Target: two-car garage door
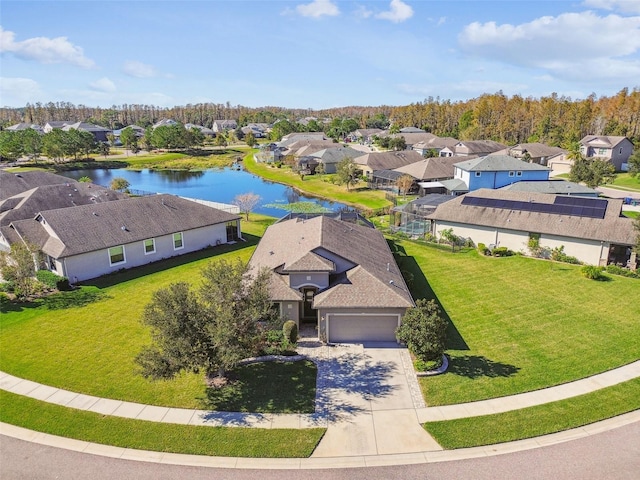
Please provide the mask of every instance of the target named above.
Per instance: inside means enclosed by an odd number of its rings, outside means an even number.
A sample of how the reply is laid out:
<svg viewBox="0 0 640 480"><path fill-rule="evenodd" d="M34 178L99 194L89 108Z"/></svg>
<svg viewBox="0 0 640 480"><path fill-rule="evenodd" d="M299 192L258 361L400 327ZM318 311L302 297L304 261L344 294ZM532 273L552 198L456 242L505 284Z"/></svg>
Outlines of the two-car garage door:
<svg viewBox="0 0 640 480"><path fill-rule="evenodd" d="M396 342L395 331L399 324L399 315L393 315L368 314L358 315L331 314L328 317L328 341L332 343L375 342Z"/></svg>

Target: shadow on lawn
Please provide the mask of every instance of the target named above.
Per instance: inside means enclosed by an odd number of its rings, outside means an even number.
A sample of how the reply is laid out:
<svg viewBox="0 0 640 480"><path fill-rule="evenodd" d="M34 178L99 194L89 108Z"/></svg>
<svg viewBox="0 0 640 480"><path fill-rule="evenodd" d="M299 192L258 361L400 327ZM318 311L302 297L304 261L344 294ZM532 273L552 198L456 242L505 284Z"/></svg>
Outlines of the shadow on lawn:
<svg viewBox="0 0 640 480"><path fill-rule="evenodd" d="M423 298L430 299L434 299L438 305L444 317L447 321L447 335L446 348L449 350L469 350L469 348L446 311L440 302L421 269L413 257L407 256L404 247L395 244L392 248L395 258L408 285L414 299L419 299Z"/></svg>
<svg viewBox="0 0 640 480"><path fill-rule="evenodd" d="M53 293L45 297L34 299L30 301L12 302L8 302L2 306L2 312L6 313L13 312L19 312L27 309L38 308L43 306L50 310L60 310L68 308L81 307L100 300L108 296L99 290L92 287L87 287L66 291Z"/></svg>
<svg viewBox="0 0 640 480"><path fill-rule="evenodd" d="M516 374L521 369L516 366L493 361L482 356L476 356L464 355L466 356L452 357L449 362L449 367L447 372L452 374L466 377L472 379L483 377L495 378L500 377L510 377Z"/></svg>
<svg viewBox="0 0 640 480"><path fill-rule="evenodd" d="M213 258L219 255L243 249L257 244L260 238L249 234L243 233L243 237L246 241L239 241L233 245L225 244L218 246L210 247L194 252L164 259L145 265L115 272L104 276L82 282L79 284L94 286L100 288L106 288L128 281L166 270L200 260L209 258Z"/></svg>

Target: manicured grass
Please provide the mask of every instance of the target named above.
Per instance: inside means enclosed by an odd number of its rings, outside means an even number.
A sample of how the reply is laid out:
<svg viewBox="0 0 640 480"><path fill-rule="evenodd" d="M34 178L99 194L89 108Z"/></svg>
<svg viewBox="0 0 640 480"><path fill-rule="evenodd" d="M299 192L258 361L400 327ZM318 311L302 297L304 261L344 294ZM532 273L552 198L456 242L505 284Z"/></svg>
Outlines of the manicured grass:
<svg viewBox="0 0 640 480"><path fill-rule="evenodd" d="M428 405L453 404L503 396L542 388L567 382L605 371L637 360L640 334L640 305L637 301L638 279L611 276L607 282L593 282L580 275L580 267L518 256L498 258L480 256L475 250L455 253L405 240L397 243L408 255L399 259L401 269L413 275L412 288L415 298L436 296L451 321L448 336L449 371L444 375L419 379Z"/></svg>
<svg viewBox="0 0 640 480"><path fill-rule="evenodd" d="M150 343L150 333L140 322L143 309L155 290L181 280L197 284L201 269L207 262L238 257L247 262L259 237L248 232L260 235L273 219L252 214L252 222L242 222L243 230L248 242L214 248L101 278L70 294L24 305L9 305L9 311L0 315L0 369L17 376L64 389L110 398L159 405L200 408L206 391L203 375L184 374L170 381L149 381L140 376L134 358L144 345Z"/></svg>
<svg viewBox="0 0 640 480"><path fill-rule="evenodd" d="M128 168L137 169L149 168L154 169L185 170L199 170L213 168L218 168L232 165L237 158L245 155L248 148L236 147L230 147L225 149L221 149L192 151L188 153L175 152L167 153L143 155L137 156L133 155L122 159L128 163Z"/></svg>
<svg viewBox="0 0 640 480"><path fill-rule="evenodd" d="M427 422L424 427L444 449L452 449L487 445L530 438L575 428L626 413L640 408L640 379L636 379L585 395L534 407L493 415L437 422Z"/></svg>
<svg viewBox="0 0 640 480"><path fill-rule="evenodd" d="M371 190L362 187L363 183L347 191L346 186L335 185L323 180L329 177L325 175L308 175L302 180L298 174L293 172L287 167L277 168L261 163L257 163L251 154L244 156L244 165L247 170L268 180L292 186L301 191L309 194L354 206L365 210L369 209L373 210L391 206L390 202L386 200L384 192L380 190Z"/></svg>
<svg viewBox="0 0 640 480"><path fill-rule="evenodd" d="M618 188L625 190L631 191L640 192L640 174L633 177L628 173L618 173L612 185Z"/></svg>
<svg viewBox="0 0 640 480"><path fill-rule="evenodd" d="M127 448L165 452L204 455L277 458L304 458L310 456L326 430L322 428L304 429L264 429L233 427L215 427L169 424L126 419L71 409L20 396L0 390L0 421L37 431L70 438Z"/></svg>
<svg viewBox="0 0 640 480"><path fill-rule="evenodd" d="M207 391L207 408L220 411L271 413L314 413L315 401L317 366L312 361L298 361L289 363L279 362L271 362L257 363L238 367L230 374L231 379L230 383L220 388L212 388Z"/></svg>
<svg viewBox="0 0 640 480"><path fill-rule="evenodd" d="M640 212L636 211L624 211L623 210L622 215L627 217L630 218L637 218L639 215L640 217Z"/></svg>

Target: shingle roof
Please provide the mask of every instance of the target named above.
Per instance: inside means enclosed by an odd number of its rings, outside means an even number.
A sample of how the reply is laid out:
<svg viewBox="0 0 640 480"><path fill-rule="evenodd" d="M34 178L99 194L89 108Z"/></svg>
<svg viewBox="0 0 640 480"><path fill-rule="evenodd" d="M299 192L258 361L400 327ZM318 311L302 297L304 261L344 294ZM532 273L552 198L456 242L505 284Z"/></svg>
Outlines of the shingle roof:
<svg viewBox="0 0 640 480"><path fill-rule="evenodd" d="M459 152L457 151L466 149L469 154L476 154L480 155L485 154L489 152L495 152L506 148L506 145L490 140L476 140L472 141L462 141L454 146L454 151Z"/></svg>
<svg viewBox="0 0 640 480"><path fill-rule="evenodd" d="M522 154L525 152L529 153L530 156L534 158L547 157L563 153L567 153L567 150L563 149L559 147L550 146L537 142L531 143L524 143L513 146L505 150L508 155L510 151L515 152Z"/></svg>
<svg viewBox="0 0 640 480"><path fill-rule="evenodd" d="M349 147L341 146L337 146L335 147L325 148L310 154L310 156L317 158L326 164L329 163L338 163L346 158L350 158L352 159L362 155L362 152Z"/></svg>
<svg viewBox="0 0 640 480"><path fill-rule="evenodd" d="M532 192L550 194L561 194L598 196L598 192L595 190L580 184L564 180L543 180L539 181L519 181L501 188L505 190L527 192Z"/></svg>
<svg viewBox="0 0 640 480"><path fill-rule="evenodd" d="M439 206L433 214L429 215L430 219L496 228L500 228L583 239L611 242L626 245L632 245L636 242L632 219L620 216L622 205L622 199L608 199L606 212L603 219L516 210L505 208L486 207L462 204L464 197L475 197L553 204L557 195L499 190L481 189L453 199Z"/></svg>
<svg viewBox="0 0 640 480"><path fill-rule="evenodd" d="M342 307L368 306L375 307L408 307L414 304L386 241L381 233L374 229L321 216L306 220L297 218L276 223L268 228L257 247L250 261L251 269L266 267L274 270L284 265L301 265L310 261L309 252L331 262L330 257L343 259L347 267L339 272L331 286L315 296L314 306L325 306L338 305ZM333 297L334 292L339 292L337 297ZM348 286L345 281L351 282Z"/></svg>
<svg viewBox="0 0 640 480"><path fill-rule="evenodd" d="M616 136L594 135L587 135L579 142L584 145L590 144L588 145L599 147L612 148L621 142L628 139L624 136Z"/></svg>
<svg viewBox="0 0 640 480"><path fill-rule="evenodd" d="M336 267L334 262L319 255L313 252L309 252L292 263L286 263L282 271L291 272L331 272L335 271Z"/></svg>
<svg viewBox="0 0 640 480"><path fill-rule="evenodd" d="M64 257L103 249L115 246L206 226L237 220L239 216L231 214L171 195L163 194L74 207L44 211L39 213L61 242L49 251L45 243L44 252L56 258ZM34 232L33 224L40 224L35 220L23 220L11 223L18 231Z"/></svg>
<svg viewBox="0 0 640 480"><path fill-rule="evenodd" d="M378 152L367 153L354 158L354 163L361 165L366 165L374 171L379 170L391 170L417 162L423 160L423 157L417 152L413 150L404 150L402 151Z"/></svg>
<svg viewBox="0 0 640 480"><path fill-rule="evenodd" d="M440 179L452 178L454 175L454 164L459 161L459 158L453 157L432 157L395 169L395 171L408 174L417 179L417 180Z"/></svg>
<svg viewBox="0 0 640 480"><path fill-rule="evenodd" d="M0 170L0 201L40 186L59 184L76 183L76 181L66 177L47 172L37 171L22 172L18 174Z"/></svg>
<svg viewBox="0 0 640 480"><path fill-rule="evenodd" d="M95 184L71 181L69 183L61 184L40 186L19 194L0 202L0 225L6 225L14 221L35 217L41 211L73 207L81 205L93 205L104 202L125 199L127 195Z"/></svg>
<svg viewBox="0 0 640 480"><path fill-rule="evenodd" d="M514 171L518 170L523 171L551 171L548 167L533 163L525 162L519 159L506 155L497 155L493 154L457 163L454 165L462 170L469 171Z"/></svg>

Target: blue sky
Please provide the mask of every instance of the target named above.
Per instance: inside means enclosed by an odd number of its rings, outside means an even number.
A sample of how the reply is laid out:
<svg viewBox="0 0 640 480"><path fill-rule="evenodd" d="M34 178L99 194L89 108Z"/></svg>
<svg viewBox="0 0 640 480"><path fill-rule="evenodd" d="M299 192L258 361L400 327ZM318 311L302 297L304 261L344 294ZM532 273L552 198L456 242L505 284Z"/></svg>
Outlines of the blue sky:
<svg viewBox="0 0 640 480"><path fill-rule="evenodd" d="M364 0L360 1L312 0L90 1L2 1L0 8L0 106L20 107L29 102L61 101L101 107L125 104L151 104L164 107L209 102L255 107L270 106L319 109L352 105L406 105L432 96L458 101L501 90L506 94L539 97L555 92L576 99L591 95L612 95L624 87L640 87L640 0L527 1L523 0Z"/></svg>

